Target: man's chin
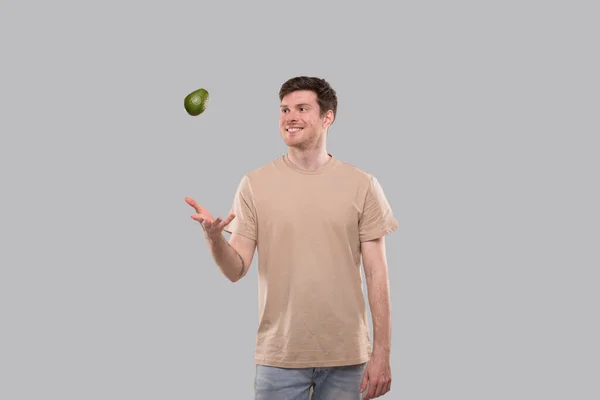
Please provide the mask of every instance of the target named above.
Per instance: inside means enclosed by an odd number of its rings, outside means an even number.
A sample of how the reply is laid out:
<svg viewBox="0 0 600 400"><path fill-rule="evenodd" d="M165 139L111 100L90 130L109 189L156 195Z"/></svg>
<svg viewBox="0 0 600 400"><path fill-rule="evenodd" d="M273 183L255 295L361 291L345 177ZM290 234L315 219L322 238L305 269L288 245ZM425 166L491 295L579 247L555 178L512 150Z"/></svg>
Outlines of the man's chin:
<svg viewBox="0 0 600 400"><path fill-rule="evenodd" d="M289 147L291 148L302 149L305 147L303 143L303 142L298 141L294 140L284 139L284 143Z"/></svg>
<svg viewBox="0 0 600 400"><path fill-rule="evenodd" d="M289 146L290 145L295 145L300 143L302 142L297 139L299 138L292 137L286 136L288 135L283 135L282 138L285 144Z"/></svg>

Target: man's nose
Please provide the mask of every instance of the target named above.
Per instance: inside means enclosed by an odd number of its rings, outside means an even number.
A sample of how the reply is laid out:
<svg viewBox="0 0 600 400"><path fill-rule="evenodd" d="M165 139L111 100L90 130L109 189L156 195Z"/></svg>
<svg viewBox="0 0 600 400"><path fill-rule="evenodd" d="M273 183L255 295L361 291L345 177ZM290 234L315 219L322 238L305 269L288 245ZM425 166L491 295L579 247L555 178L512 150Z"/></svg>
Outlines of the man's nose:
<svg viewBox="0 0 600 400"><path fill-rule="evenodd" d="M286 121L290 122L295 121L297 121L297 114L293 111L289 111L286 115Z"/></svg>

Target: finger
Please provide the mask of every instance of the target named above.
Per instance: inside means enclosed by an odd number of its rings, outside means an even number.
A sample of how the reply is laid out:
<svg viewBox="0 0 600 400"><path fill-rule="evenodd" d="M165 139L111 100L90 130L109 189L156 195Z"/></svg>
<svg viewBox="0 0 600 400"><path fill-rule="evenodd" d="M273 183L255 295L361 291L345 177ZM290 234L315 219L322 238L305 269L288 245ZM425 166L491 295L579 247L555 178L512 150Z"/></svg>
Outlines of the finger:
<svg viewBox="0 0 600 400"><path fill-rule="evenodd" d="M235 218L235 214L233 213L231 213L227 218L226 217L224 222L223 220L223 227L227 226Z"/></svg>
<svg viewBox="0 0 600 400"><path fill-rule="evenodd" d="M223 218L219 217L213 222L213 226L217 229L222 221L222 219Z"/></svg>
<svg viewBox="0 0 600 400"><path fill-rule="evenodd" d="M374 396L376 398L382 396L385 392L386 383L382 381L380 381L377 385Z"/></svg>
<svg viewBox="0 0 600 400"><path fill-rule="evenodd" d="M187 203L195 209L197 213L201 213L202 209L202 207L193 199L189 197L186 197L185 200Z"/></svg>
<svg viewBox="0 0 600 400"><path fill-rule="evenodd" d="M232 213L220 224L219 228L222 229L230 223L235 217L236 216Z"/></svg>
<svg viewBox="0 0 600 400"><path fill-rule="evenodd" d="M373 398L371 395L371 382L369 382L366 388L368 390L365 393L364 397L363 395L363 400L369 400Z"/></svg>
<svg viewBox="0 0 600 400"><path fill-rule="evenodd" d="M366 369L363 373L363 376L360 388L360 392L363 393L367 387L368 379L368 374Z"/></svg>
<svg viewBox="0 0 600 400"><path fill-rule="evenodd" d="M191 216L191 218L201 223L202 223L204 219L199 214L195 214Z"/></svg>
<svg viewBox="0 0 600 400"><path fill-rule="evenodd" d="M381 384L380 382L381 392L379 396L382 396L388 392L389 392L390 388L390 384L391 380L390 378L385 378L387 379L382 380Z"/></svg>
<svg viewBox="0 0 600 400"><path fill-rule="evenodd" d="M375 396L378 385L376 381L370 381L369 384L369 389L367 395L368 397L366 398L371 399L377 397Z"/></svg>

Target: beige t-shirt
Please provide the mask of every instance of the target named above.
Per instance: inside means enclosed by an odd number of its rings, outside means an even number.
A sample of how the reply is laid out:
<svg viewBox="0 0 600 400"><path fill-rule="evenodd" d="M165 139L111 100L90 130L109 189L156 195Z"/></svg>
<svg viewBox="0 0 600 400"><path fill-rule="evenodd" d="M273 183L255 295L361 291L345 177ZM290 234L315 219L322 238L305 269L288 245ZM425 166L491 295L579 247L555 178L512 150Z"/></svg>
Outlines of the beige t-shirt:
<svg viewBox="0 0 600 400"><path fill-rule="evenodd" d="M285 155L246 174L240 182L232 207L236 217L224 230L257 240L259 295L259 320L255 350L255 363L264 365L299 368L349 365L365 362L370 358L371 346L361 271L361 242L378 238L396 230L398 225L382 189L375 177L332 156L326 165L315 171L304 170L294 164Z"/></svg>

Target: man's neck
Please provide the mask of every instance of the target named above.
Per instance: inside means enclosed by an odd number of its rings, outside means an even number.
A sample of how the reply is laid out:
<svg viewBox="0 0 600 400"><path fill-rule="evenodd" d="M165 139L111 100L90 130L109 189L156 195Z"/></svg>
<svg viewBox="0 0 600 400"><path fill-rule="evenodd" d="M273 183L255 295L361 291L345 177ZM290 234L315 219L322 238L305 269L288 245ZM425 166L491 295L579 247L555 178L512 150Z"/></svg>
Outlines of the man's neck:
<svg viewBox="0 0 600 400"><path fill-rule="evenodd" d="M306 170L313 170L318 169L322 167L328 163L331 158L324 146L319 148L303 150L295 148L289 148L288 153L288 159L299 167Z"/></svg>

